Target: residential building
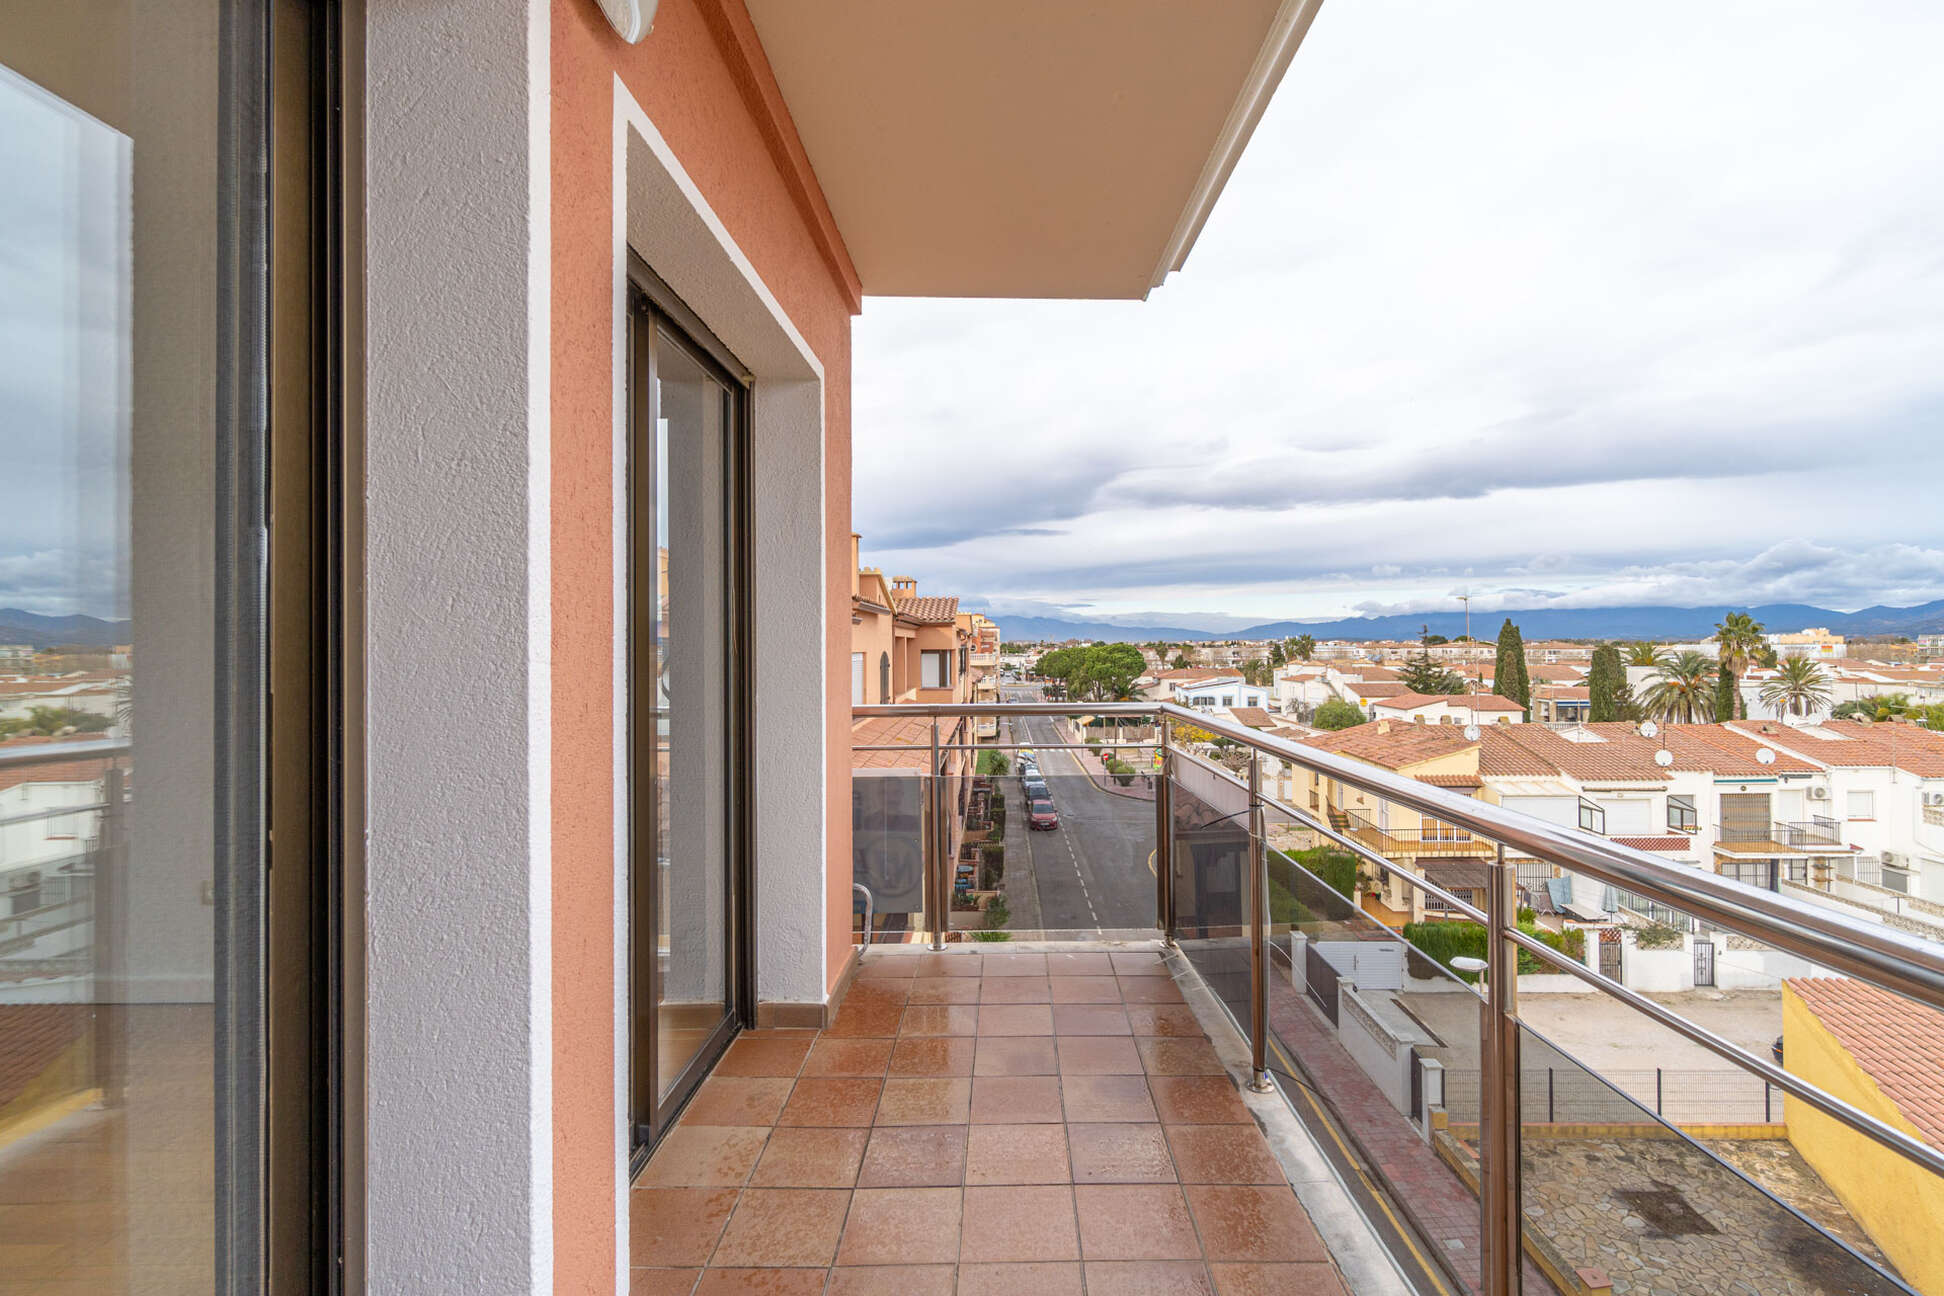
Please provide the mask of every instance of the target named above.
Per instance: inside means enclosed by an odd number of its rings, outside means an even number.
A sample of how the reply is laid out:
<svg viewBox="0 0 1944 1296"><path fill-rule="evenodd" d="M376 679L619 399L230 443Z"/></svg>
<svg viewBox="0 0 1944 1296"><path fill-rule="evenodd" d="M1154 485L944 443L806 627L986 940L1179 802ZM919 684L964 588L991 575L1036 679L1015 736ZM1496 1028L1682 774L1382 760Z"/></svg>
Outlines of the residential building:
<svg viewBox="0 0 1944 1296"><path fill-rule="evenodd" d="M1475 694L1419 694L1408 691L1369 699L1366 707L1372 720L1399 720L1413 723L1467 726L1522 723L1525 718L1524 709L1516 702L1487 693Z"/></svg>
<svg viewBox="0 0 1944 1296"><path fill-rule="evenodd" d="M1944 1145L1944 1014L1852 978L1792 978L1783 982L1782 1059L1788 1072L1935 1147ZM1944 1182L1799 1100L1790 1097L1783 1107L1789 1142L1914 1289L1923 1292L1944 1290L1944 1233L1934 1226L1944 1215Z"/></svg>
<svg viewBox="0 0 1944 1296"><path fill-rule="evenodd" d="M1247 683L1239 673L1207 668L1184 668L1161 672L1147 690L1149 698L1171 701L1179 705L1212 710L1229 710L1237 706L1264 709L1270 704L1271 694L1268 689Z"/></svg>
<svg viewBox="0 0 1944 1296"><path fill-rule="evenodd" d="M1529 671L1534 665L1578 664L1590 666L1592 655L1596 644L1566 641L1537 641L1525 645Z"/></svg>
<svg viewBox="0 0 1944 1296"><path fill-rule="evenodd" d="M1591 718L1590 689L1584 685L1544 684L1534 683L1532 690L1532 718L1537 722L1549 724L1578 724Z"/></svg>
<svg viewBox="0 0 1944 1296"><path fill-rule="evenodd" d="M1914 725L1830 721L1811 727L1752 721L1738 722L1729 728L1823 772L1821 778L1805 792L1800 817L1830 821L1855 856L1845 874L1902 894L1944 901L1944 735Z"/></svg>
<svg viewBox="0 0 1944 1296"><path fill-rule="evenodd" d="M1764 638L1780 657L1802 657L1825 661L1842 659L1848 655L1844 636L1832 634L1826 627L1816 627L1794 632L1766 633Z"/></svg>
<svg viewBox="0 0 1944 1296"><path fill-rule="evenodd" d="M1492 847L1463 829L1388 802L1339 781L1302 770L1297 775L1296 804L1326 818L1331 826L1394 861L1398 868L1426 877L1468 901L1486 884L1476 861L1491 854ZM1473 795L1478 787L1480 740L1454 728L1380 720L1303 739L1303 744ZM1366 878L1358 893L1362 910L1393 929L1427 917L1427 894L1386 871L1380 877Z"/></svg>

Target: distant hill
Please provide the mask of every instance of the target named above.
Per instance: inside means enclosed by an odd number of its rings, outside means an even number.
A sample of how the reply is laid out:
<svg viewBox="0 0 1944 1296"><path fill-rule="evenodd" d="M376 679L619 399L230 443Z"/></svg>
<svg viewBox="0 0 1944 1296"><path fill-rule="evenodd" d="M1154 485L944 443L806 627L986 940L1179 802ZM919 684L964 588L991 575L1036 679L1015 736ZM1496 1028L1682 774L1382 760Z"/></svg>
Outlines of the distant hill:
<svg viewBox="0 0 1944 1296"><path fill-rule="evenodd" d="M1162 641L1173 642L1205 641L1231 637L1245 637L1246 632L1238 631L1221 634L1179 627L1133 627L1097 621L1071 621L1058 618L988 614L1001 626L1002 641L1011 642L1058 641L1069 639L1134 642Z"/></svg>
<svg viewBox="0 0 1944 1296"><path fill-rule="evenodd" d="M40 648L64 645L108 646L130 643L131 623L125 620L111 621L85 615L45 616L18 609L0 608L0 643L25 644Z"/></svg>
<svg viewBox="0 0 1944 1296"><path fill-rule="evenodd" d="M1817 626L1845 635L1913 635L1944 632L1944 599L1911 608L1873 607L1850 613L1796 604L1697 607L1640 606L1591 609L1543 609L1473 613L1471 631L1479 639L1493 639L1507 616L1520 627L1524 639L1608 639L1697 640L1707 637L1729 611L1746 611L1771 631L1792 631ZM1255 640L1293 637L1307 633L1318 639L1373 640L1414 640L1427 625L1431 633L1452 637L1464 634L1466 619L1462 612L1435 612L1308 622L1282 621L1258 624L1223 634L1160 626L1138 627L1044 617L995 616L1005 641L1055 641L1073 638L1132 642L1163 641Z"/></svg>

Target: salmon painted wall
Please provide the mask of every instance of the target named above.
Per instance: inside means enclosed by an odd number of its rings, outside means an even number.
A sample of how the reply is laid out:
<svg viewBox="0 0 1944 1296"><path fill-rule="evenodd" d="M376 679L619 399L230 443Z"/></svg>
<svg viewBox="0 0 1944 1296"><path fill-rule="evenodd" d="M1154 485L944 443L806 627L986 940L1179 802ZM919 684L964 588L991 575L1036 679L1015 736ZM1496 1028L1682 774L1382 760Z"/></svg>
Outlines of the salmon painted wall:
<svg viewBox="0 0 1944 1296"><path fill-rule="evenodd" d="M616 1172L614 1092L612 759L612 266L613 79L617 71L825 368L826 632L824 679L802 682L826 693L828 748L826 987L841 971L850 949L849 616L851 297L776 153L778 131L795 141L787 121L765 123L762 93L736 51L734 31L750 31L740 0L661 0L651 35L634 47L616 37L593 0L555 0L552 12L552 538L553 618L555 1277L560 1293L614 1292L626 1279L614 1273Z"/></svg>

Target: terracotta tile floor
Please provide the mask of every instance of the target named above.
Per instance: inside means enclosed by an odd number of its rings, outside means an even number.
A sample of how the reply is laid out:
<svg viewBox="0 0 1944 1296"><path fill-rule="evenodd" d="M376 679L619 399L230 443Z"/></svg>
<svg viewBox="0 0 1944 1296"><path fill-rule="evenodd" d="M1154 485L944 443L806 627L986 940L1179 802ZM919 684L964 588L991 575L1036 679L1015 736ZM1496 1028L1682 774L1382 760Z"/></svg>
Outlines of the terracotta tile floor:
<svg viewBox="0 0 1944 1296"><path fill-rule="evenodd" d="M631 1199L632 1293L814 1293L824 1296L967 1296L971 1293L1097 1296L1343 1296L1339 1276L1268 1146L1157 953L962 949L940 954L904 950L870 952L832 1030L747 1032L730 1049L636 1183Z"/></svg>

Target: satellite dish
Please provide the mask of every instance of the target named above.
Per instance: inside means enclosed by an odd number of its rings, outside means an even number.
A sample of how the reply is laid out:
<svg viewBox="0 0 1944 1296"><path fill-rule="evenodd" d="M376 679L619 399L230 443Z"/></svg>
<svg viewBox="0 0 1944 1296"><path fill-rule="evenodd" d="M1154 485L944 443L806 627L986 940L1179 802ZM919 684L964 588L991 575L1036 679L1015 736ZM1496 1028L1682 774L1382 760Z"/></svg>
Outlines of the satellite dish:
<svg viewBox="0 0 1944 1296"><path fill-rule="evenodd" d="M1673 753L1663 747L1655 753L1654 759L1656 764L1663 768L1670 767L1674 761Z"/></svg>
<svg viewBox="0 0 1944 1296"><path fill-rule="evenodd" d="M1757 762L1765 766L1772 765L1777 757L1775 751L1765 746L1760 748L1756 754Z"/></svg>
<svg viewBox="0 0 1944 1296"><path fill-rule="evenodd" d="M1644 737L1651 738L1657 735L1659 731L1658 725L1653 721L1649 720L1642 723L1639 729L1639 733Z"/></svg>
<svg viewBox="0 0 1944 1296"><path fill-rule="evenodd" d="M1481 732L1480 728L1475 724L1467 724L1463 730L1463 735L1467 741L1476 741L1480 738Z"/></svg>

